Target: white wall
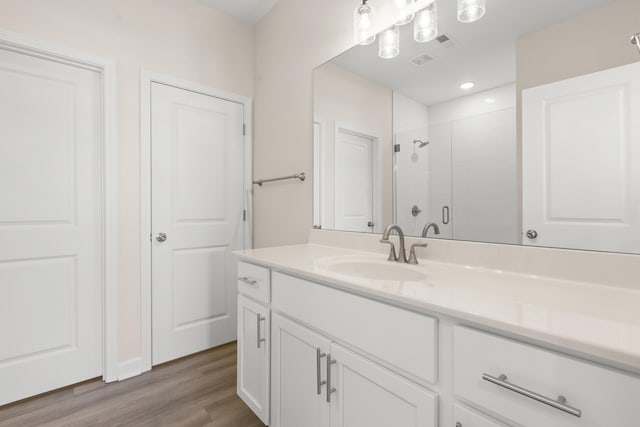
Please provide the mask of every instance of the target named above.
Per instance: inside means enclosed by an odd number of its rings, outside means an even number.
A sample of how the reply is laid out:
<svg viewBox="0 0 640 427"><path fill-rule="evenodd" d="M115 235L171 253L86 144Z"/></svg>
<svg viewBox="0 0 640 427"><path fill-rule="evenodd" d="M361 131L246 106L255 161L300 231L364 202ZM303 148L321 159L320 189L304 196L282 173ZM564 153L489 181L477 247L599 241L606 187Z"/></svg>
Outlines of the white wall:
<svg viewBox="0 0 640 427"><path fill-rule="evenodd" d="M0 0L0 28L16 32L114 60L117 66L118 176L118 234L119 360L124 361L140 356L140 211L139 176L140 172L139 77L141 68L174 76L249 97L252 97L252 28L191 0Z"/></svg>
<svg viewBox="0 0 640 427"><path fill-rule="evenodd" d="M310 0L280 0L267 16L254 27L254 92L255 96L254 113L254 174L256 178L274 176L295 171L306 171L310 176L313 166L313 118L312 77L314 68L326 62L352 46L352 15L359 1L327 0L320 3ZM273 246L305 242L312 224L313 186L312 179L304 182L290 182L254 189L254 243L256 247ZM389 25L393 20L390 16L379 21L379 28ZM380 3L379 11L392 6L392 2Z"/></svg>
<svg viewBox="0 0 640 427"><path fill-rule="evenodd" d="M393 124L395 144L400 145L400 151L394 153L395 167L394 195L395 199L394 210L394 222L401 226L407 235L420 235L423 228L429 217L429 197L432 189L430 183L433 183L430 165L433 159L433 146L419 148L414 144L414 140L429 141L429 111L427 106L395 91L393 97ZM412 215L412 206L418 206L421 211L416 217Z"/></svg>
<svg viewBox="0 0 640 427"><path fill-rule="evenodd" d="M393 95L393 129L395 133L405 132L427 127L430 123L429 118L429 110L427 106L422 103L404 95L394 90Z"/></svg>

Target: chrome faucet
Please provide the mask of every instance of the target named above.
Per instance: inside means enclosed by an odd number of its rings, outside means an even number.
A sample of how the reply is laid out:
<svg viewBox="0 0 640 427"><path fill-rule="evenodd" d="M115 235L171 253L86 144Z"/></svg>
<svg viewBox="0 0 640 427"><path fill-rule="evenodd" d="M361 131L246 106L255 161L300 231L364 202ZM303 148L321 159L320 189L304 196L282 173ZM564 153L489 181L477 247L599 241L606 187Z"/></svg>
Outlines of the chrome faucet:
<svg viewBox="0 0 640 427"><path fill-rule="evenodd" d="M388 259L390 261L394 261L404 263L408 262L406 257L405 246L404 234L401 228L397 225L393 224L389 224L385 229L382 236L381 243L386 243L391 245L390 253ZM396 255L394 244L389 239L390 234L394 229L399 237L399 242L398 255Z"/></svg>
<svg viewBox="0 0 640 427"><path fill-rule="evenodd" d="M417 257L415 251L415 247L426 247L428 243L420 244L413 244L410 249L410 255L408 259L406 255L405 246L404 234L401 228L397 225L393 224L389 224L385 229L382 236L381 243L385 243L391 246L388 260L403 263L414 264L418 264ZM390 235L393 230L395 230L399 237L399 244L398 253L396 256L395 248L393 242L389 240Z"/></svg>
<svg viewBox="0 0 640 427"><path fill-rule="evenodd" d="M433 228L435 236L440 234L439 226L435 223L431 222L432 223L427 223L423 229L421 237L422 236L423 238L428 236L427 235L427 234L430 228Z"/></svg>

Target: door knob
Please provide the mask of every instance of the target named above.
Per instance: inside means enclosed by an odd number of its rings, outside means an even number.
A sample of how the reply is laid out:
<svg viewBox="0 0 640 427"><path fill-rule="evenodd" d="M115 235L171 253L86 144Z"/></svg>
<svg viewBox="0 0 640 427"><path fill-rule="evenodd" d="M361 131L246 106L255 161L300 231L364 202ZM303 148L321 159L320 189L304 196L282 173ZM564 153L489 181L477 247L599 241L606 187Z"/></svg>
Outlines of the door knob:
<svg viewBox="0 0 640 427"><path fill-rule="evenodd" d="M414 205L411 210L412 216L416 217L417 216L422 212L420 208L416 205Z"/></svg>
<svg viewBox="0 0 640 427"><path fill-rule="evenodd" d="M159 242L163 242L167 240L167 235L164 233L161 232L156 235L156 240Z"/></svg>
<svg viewBox="0 0 640 427"><path fill-rule="evenodd" d="M527 230L526 234L527 238L532 239L536 239L538 236L538 234L536 230L530 229L531 230Z"/></svg>

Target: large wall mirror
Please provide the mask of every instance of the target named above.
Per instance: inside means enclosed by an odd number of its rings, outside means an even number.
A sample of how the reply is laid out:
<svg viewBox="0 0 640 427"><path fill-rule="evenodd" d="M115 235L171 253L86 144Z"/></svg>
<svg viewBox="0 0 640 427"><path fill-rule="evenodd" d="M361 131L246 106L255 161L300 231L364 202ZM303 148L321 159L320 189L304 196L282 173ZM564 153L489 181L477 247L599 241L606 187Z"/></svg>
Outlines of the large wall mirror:
<svg viewBox="0 0 640 427"><path fill-rule="evenodd" d="M632 253L640 253L640 50L630 40L640 29L640 0L486 0L486 15L474 23L458 22L455 0L437 0L438 37L426 43L415 42L412 24L399 27L400 54L390 60L378 57L378 42L354 47L314 70L314 226L325 229L380 233L389 222L399 224L408 235L460 240Z"/></svg>

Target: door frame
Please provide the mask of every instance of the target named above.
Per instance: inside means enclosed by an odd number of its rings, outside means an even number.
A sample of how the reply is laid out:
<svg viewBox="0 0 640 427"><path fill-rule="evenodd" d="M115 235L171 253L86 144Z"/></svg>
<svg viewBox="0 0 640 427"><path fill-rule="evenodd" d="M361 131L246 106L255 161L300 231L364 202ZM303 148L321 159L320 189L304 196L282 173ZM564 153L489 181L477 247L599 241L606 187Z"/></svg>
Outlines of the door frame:
<svg viewBox="0 0 640 427"><path fill-rule="evenodd" d="M319 125L320 135L319 140L315 141L315 130L314 128L313 159L313 207L314 217L313 226L321 228L324 225L326 229L326 215L324 211L326 207L326 186L324 168L326 164L326 121L324 118L314 117L314 126Z"/></svg>
<svg viewBox="0 0 640 427"><path fill-rule="evenodd" d="M336 163L337 160L335 154L338 137L341 132L347 133L371 140L372 144L372 218L374 225L372 233L382 233L382 227L381 223L382 219L382 151L381 136L375 132L357 127L344 122L336 121L334 123L333 155L334 175L335 177ZM333 206L334 214L334 227L335 225L335 207L336 185L334 178L333 196L334 200Z"/></svg>
<svg viewBox="0 0 640 427"><path fill-rule="evenodd" d="M106 383L118 380L118 286L117 277L118 273L117 258L118 234L117 211L117 134L116 111L116 69L114 61L29 36L0 29L0 48L18 53L98 72L101 78L101 145L100 149L101 163L101 225L102 231L101 264L101 299L102 311L101 316L103 336L102 352L102 378Z"/></svg>
<svg viewBox="0 0 640 427"><path fill-rule="evenodd" d="M244 224L244 248L252 248L252 220L253 216L252 205L252 99L244 96L209 87L201 84L147 70L141 68L140 77L140 165L141 261L141 358L140 371L129 376L152 370L152 306L151 294L152 290L151 241L151 130L151 83L158 83L189 91L198 93L241 104L243 108L245 130L243 138L244 155L243 160L243 197L246 220Z"/></svg>

